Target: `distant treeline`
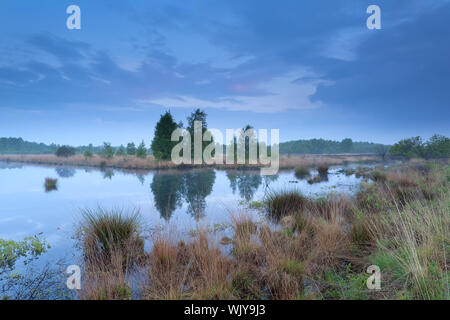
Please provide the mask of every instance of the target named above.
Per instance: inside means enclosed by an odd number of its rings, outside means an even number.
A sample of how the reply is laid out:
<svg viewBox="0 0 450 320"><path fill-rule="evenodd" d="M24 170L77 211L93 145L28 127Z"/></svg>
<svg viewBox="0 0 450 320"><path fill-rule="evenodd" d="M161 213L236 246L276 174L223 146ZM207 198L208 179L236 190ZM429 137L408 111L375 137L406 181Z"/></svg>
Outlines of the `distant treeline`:
<svg viewBox="0 0 450 320"><path fill-rule="evenodd" d="M423 141L423 139L419 136L406 139L400 141L393 146L392 147L389 152L391 156L397 156L407 158L446 158L450 157L450 139L444 136L435 134L427 141Z"/></svg>
<svg viewBox="0 0 450 320"><path fill-rule="evenodd" d="M0 154L55 154L57 149L61 146L55 144L49 144L39 143L26 141L21 138L0 138ZM89 146L80 146L75 148L77 154L83 154L87 150L91 150L95 153L100 151L103 147L96 147L91 145Z"/></svg>
<svg viewBox="0 0 450 320"><path fill-rule="evenodd" d="M450 139L444 136L439 135L435 135L425 142L420 137L416 137L402 140L392 146L366 142L354 142L350 139L345 139L341 141L334 141L321 139L301 140L280 143L280 154L340 154L345 153L389 155L407 158L431 158L450 157ZM19 138L0 138L0 154L55 154L66 147L54 144L49 145L42 143L29 142ZM94 146L91 144L87 146L67 147L71 153L88 155L97 154L104 155L108 157L115 155L132 155L143 156L148 154L152 154L152 148L146 149L143 141L138 147L133 143L128 143L127 146L113 147L107 142L102 146ZM158 150L155 146L156 142L152 142L152 147ZM170 147L166 153L170 155ZM163 142L169 141L168 138Z"/></svg>
<svg viewBox="0 0 450 320"><path fill-rule="evenodd" d="M370 154L386 154L390 146L386 145L366 142L354 142L350 139L345 139L341 141L336 141L320 139L313 139L309 140L299 140L280 143L280 154L332 154L347 153Z"/></svg>

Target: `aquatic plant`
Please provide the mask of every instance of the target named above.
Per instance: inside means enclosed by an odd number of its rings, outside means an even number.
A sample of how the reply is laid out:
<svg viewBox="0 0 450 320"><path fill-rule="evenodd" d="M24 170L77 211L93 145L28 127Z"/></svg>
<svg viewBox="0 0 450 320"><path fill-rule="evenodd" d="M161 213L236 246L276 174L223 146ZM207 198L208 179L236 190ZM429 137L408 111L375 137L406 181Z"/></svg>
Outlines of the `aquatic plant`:
<svg viewBox="0 0 450 320"><path fill-rule="evenodd" d="M50 178L46 178L44 183L45 191L48 192L52 191L57 190L57 179Z"/></svg>
<svg viewBox="0 0 450 320"><path fill-rule="evenodd" d="M298 179L303 179L309 176L310 174L310 170L308 168L304 167L297 167L295 170L295 177Z"/></svg>
<svg viewBox="0 0 450 320"><path fill-rule="evenodd" d="M279 191L272 191L265 195L265 202L267 206L268 212L270 217L278 220L284 216L289 215L298 211L302 211L307 203L307 198L306 198L298 192L294 190L283 190Z"/></svg>

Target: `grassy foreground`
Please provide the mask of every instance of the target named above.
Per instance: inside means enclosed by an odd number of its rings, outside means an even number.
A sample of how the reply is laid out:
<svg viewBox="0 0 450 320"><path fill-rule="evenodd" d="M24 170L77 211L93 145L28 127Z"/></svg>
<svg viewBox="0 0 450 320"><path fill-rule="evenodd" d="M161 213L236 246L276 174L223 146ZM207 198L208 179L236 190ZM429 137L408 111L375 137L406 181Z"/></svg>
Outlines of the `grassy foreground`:
<svg viewBox="0 0 450 320"><path fill-rule="evenodd" d="M448 262L450 243L450 166L446 163L417 163L385 169L381 168L365 173L374 183L363 183L360 193L350 198L336 195L321 199L309 199L295 192L274 192L264 200L267 222L254 222L249 214L234 215L230 226L233 237L225 237L217 231L200 228L187 237L170 228L151 232L151 248L144 250L141 227L135 214L103 212L87 212L80 237L84 253L84 284L78 295L81 299L348 299L450 299ZM381 271L381 290L369 290L365 284L369 276L367 267L377 265Z"/></svg>

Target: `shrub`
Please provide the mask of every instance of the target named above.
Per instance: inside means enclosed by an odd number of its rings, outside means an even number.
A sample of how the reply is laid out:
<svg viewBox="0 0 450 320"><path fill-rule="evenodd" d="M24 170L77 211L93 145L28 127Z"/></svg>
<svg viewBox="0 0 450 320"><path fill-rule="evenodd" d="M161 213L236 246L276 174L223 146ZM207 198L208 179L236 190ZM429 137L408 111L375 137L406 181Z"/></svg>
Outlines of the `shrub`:
<svg viewBox="0 0 450 320"><path fill-rule="evenodd" d="M50 178L46 178L45 181L44 185L45 187L45 191L48 192L52 191L57 190L57 179Z"/></svg>
<svg viewBox="0 0 450 320"><path fill-rule="evenodd" d="M76 150L74 147L66 146L61 146L56 150L55 155L59 157L70 157L75 155L76 154Z"/></svg>
<svg viewBox="0 0 450 320"><path fill-rule="evenodd" d="M303 167L299 167L295 169L295 177L298 179L303 179L309 176L310 174L310 170L307 168Z"/></svg>
<svg viewBox="0 0 450 320"><path fill-rule="evenodd" d="M84 153L85 160L86 159L90 158L94 155L93 154L91 150L86 150Z"/></svg>
<svg viewBox="0 0 450 320"><path fill-rule="evenodd" d="M327 166L321 165L323 166L320 166L317 168L319 175L324 175L328 174L329 167Z"/></svg>

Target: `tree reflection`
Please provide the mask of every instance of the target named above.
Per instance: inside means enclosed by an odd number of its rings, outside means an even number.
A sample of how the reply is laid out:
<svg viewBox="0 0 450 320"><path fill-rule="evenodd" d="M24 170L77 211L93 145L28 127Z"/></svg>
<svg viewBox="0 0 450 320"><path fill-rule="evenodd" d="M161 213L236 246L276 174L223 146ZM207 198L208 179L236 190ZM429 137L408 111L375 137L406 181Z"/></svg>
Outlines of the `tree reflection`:
<svg viewBox="0 0 450 320"><path fill-rule="evenodd" d="M161 217L167 220L169 220L173 212L177 207L181 206L182 193L183 185L183 175L176 173L154 173L153 180L150 186L154 197L155 205L156 209L160 212Z"/></svg>
<svg viewBox="0 0 450 320"><path fill-rule="evenodd" d="M200 220L205 215L206 203L205 198L211 194L215 180L216 176L214 169L204 169L202 170L191 171L183 175L183 196L188 205L188 213L192 215L196 220Z"/></svg>
<svg viewBox="0 0 450 320"><path fill-rule="evenodd" d="M103 174L103 178L106 179L112 180L112 178L115 174L114 170L112 169L105 169L101 170Z"/></svg>
<svg viewBox="0 0 450 320"><path fill-rule="evenodd" d="M228 171L227 176L230 182L230 187L234 194L238 189L240 197L248 201L252 201L254 194L262 183L262 178L259 172L254 171L250 170L235 170L233 171Z"/></svg>
<svg viewBox="0 0 450 320"><path fill-rule="evenodd" d="M206 197L210 195L212 191L216 176L214 169L204 169L200 170L193 170L181 173L179 172L173 173L157 173L153 176L153 180L151 184L151 189L154 196L156 208L164 219L169 220L174 211L181 206L183 199L188 205L187 211L197 220L201 219L205 215L206 203Z"/></svg>
<svg viewBox="0 0 450 320"><path fill-rule="evenodd" d="M55 170L57 174L60 178L69 178L73 177L76 173L76 170L72 168L56 168Z"/></svg>

